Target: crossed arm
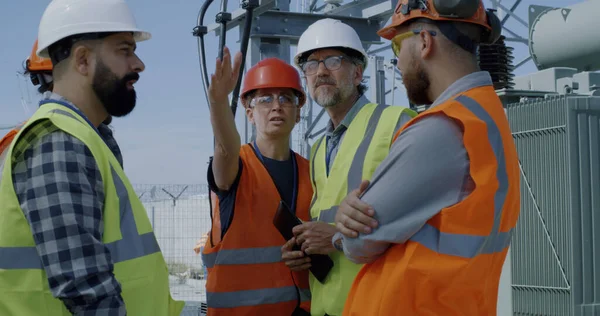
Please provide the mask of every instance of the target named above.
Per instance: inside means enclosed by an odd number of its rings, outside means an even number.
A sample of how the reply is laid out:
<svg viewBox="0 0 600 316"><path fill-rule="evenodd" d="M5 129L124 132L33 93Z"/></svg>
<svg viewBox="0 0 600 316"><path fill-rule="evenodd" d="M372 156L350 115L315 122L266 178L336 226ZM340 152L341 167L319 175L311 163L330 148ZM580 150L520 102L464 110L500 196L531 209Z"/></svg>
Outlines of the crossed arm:
<svg viewBox="0 0 600 316"><path fill-rule="evenodd" d="M406 242L412 236L432 217L442 209L458 202L468 195L470 189L469 166L468 156L462 140L462 131L456 123L442 114L437 114L426 117L404 130L391 147L389 155L377 168L368 186L359 199L360 189L353 191L341 204L336 217L336 224L340 232L333 237L334 244L341 239L345 255L354 263L371 263L380 256L393 244ZM374 211L372 217L367 214L369 209ZM378 224L371 225L373 218Z"/></svg>

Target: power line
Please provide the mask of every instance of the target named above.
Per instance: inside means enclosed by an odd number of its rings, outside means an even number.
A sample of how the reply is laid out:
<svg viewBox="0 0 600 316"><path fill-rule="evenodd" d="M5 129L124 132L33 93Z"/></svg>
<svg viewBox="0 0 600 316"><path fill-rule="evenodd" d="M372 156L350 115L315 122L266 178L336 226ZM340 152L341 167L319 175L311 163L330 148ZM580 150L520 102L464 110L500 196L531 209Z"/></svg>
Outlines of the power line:
<svg viewBox="0 0 600 316"><path fill-rule="evenodd" d="M0 125L0 130L8 130L13 129L18 126L16 125Z"/></svg>

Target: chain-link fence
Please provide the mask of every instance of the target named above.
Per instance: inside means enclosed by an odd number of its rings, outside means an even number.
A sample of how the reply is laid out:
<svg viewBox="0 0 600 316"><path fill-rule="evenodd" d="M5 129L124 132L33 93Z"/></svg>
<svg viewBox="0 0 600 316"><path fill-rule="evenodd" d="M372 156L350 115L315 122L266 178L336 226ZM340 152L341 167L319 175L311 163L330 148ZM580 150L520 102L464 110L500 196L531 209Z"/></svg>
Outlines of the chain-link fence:
<svg viewBox="0 0 600 316"><path fill-rule="evenodd" d="M210 228L210 219L208 193L207 185L143 185L135 184L134 188L146 209L162 252L167 262L170 276L170 287L172 296L176 300L186 301L186 307L181 315L204 315L206 307L205 278L204 279L205 270L202 264L201 256L194 252L194 248L204 235Z"/></svg>

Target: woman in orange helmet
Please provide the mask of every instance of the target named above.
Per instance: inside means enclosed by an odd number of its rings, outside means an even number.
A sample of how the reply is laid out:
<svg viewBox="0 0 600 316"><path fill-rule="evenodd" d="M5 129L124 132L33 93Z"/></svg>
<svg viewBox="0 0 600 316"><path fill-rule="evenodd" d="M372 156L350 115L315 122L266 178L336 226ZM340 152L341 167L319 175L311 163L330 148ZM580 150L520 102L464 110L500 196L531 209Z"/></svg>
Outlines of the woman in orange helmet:
<svg viewBox="0 0 600 316"><path fill-rule="evenodd" d="M230 51L225 47L222 61L218 60L209 88L210 116L215 139L214 157L208 166L208 182L212 194L216 194L218 200L213 210L213 221L208 240L202 252L203 261L208 270L207 289L208 315L307 315L310 310L310 297L308 279L308 270L293 273L281 260L281 248L286 242L272 223L280 202L284 202L297 217L305 221L309 220L309 206L312 196L308 161L290 149L290 134L300 119L300 111L306 100L299 74L295 68L282 60L275 58L269 58L261 61L246 72L240 97L249 121L256 127L256 141L242 145L229 104L228 96L235 87L241 63L241 53L236 54L232 68Z"/></svg>

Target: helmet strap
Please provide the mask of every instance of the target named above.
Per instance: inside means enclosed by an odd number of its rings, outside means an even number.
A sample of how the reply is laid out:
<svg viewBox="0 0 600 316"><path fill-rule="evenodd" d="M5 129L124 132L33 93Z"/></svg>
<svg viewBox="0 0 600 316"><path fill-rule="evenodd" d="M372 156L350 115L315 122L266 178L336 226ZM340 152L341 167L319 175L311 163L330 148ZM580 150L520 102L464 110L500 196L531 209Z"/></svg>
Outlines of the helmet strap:
<svg viewBox="0 0 600 316"><path fill-rule="evenodd" d="M475 42L458 30L455 26L452 21L436 21L436 24L444 36L457 45L463 49L470 53L475 54L478 46Z"/></svg>

